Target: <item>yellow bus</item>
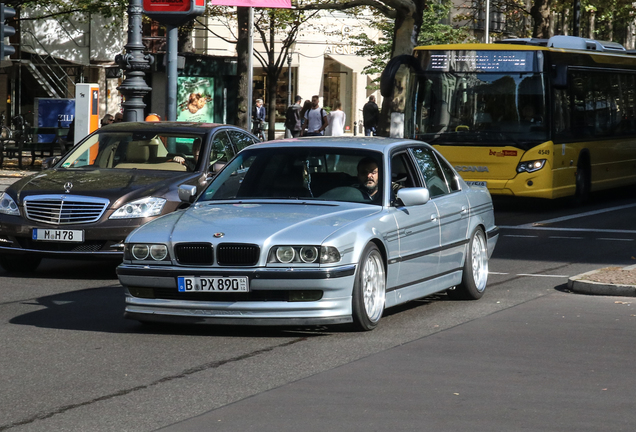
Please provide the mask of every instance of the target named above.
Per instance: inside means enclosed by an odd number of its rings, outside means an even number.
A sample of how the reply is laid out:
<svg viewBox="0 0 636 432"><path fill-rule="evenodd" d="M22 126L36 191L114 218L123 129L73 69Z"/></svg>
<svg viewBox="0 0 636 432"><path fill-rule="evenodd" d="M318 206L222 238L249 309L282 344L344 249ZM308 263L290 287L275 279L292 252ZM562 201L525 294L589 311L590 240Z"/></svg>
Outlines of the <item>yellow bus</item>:
<svg viewBox="0 0 636 432"><path fill-rule="evenodd" d="M568 36L556 36L548 40L517 40L513 43L442 45L417 47L412 56L400 56L390 61L382 76L381 89L383 96L392 98L392 134L425 141L435 146L469 183L488 187L492 194L553 199L570 195L583 202L594 191L636 183L636 56L629 53L619 44Z"/></svg>

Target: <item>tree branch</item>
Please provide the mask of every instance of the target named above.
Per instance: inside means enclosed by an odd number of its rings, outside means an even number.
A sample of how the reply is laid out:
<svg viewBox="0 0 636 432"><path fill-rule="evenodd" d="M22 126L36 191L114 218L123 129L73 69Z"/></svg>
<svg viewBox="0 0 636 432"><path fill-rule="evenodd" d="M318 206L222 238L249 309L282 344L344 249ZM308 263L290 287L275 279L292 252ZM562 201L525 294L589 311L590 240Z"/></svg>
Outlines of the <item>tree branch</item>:
<svg viewBox="0 0 636 432"><path fill-rule="evenodd" d="M331 2L315 4L310 4L296 7L295 10L345 10L357 7L367 6L375 8L388 18L396 18L396 11L388 6L384 3L377 0L352 0L342 3L335 3Z"/></svg>

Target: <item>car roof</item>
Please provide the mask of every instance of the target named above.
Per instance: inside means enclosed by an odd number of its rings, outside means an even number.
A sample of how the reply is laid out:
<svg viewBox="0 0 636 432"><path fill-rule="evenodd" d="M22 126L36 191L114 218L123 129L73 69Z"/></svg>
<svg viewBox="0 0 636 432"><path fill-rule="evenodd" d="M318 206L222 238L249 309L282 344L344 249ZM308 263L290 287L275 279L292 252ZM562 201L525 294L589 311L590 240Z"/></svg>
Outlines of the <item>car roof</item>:
<svg viewBox="0 0 636 432"><path fill-rule="evenodd" d="M396 147L400 147L403 145L422 145L426 143L409 139L359 136L353 137L344 137L307 137L272 141L256 144L257 148L278 147L318 147L322 148L329 147L336 147L356 149L364 149L377 151L385 153Z"/></svg>
<svg viewBox="0 0 636 432"><path fill-rule="evenodd" d="M197 129L197 132L205 133L221 127L238 129L236 126L216 123L177 122L163 122L122 122L110 124L99 129L101 131L116 132L120 130L125 131L132 129L136 131L149 130L156 131L169 130L173 132L188 131L193 132L193 129Z"/></svg>

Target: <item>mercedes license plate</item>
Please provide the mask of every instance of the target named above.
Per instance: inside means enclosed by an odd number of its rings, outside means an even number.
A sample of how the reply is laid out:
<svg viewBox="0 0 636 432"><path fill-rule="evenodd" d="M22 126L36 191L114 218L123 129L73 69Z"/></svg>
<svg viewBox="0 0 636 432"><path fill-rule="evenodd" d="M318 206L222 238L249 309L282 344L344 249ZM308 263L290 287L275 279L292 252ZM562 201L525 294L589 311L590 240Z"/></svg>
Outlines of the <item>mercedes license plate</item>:
<svg viewBox="0 0 636 432"><path fill-rule="evenodd" d="M73 242L80 243L84 241L84 231L82 230L49 229L33 229L32 234L32 239L38 241L67 242Z"/></svg>
<svg viewBox="0 0 636 432"><path fill-rule="evenodd" d="M203 291L212 292L249 292L249 286L248 277L210 277L188 276L178 277L178 292L199 292Z"/></svg>

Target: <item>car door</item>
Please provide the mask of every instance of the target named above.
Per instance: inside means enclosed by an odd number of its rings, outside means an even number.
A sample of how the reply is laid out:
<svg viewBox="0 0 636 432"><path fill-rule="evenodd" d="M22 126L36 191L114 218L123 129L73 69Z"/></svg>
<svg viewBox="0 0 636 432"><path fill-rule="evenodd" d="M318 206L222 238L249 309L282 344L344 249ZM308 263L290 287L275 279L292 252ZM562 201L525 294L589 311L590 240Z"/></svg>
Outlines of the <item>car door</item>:
<svg viewBox="0 0 636 432"><path fill-rule="evenodd" d="M397 204L391 208L398 227L400 257L399 276L399 285L393 289L424 282L438 274L439 251L440 239L438 213L435 204L430 201L425 204L416 206L401 206ZM392 182L392 192L402 187L422 187L421 179L407 151L402 151L392 156L390 169Z"/></svg>
<svg viewBox="0 0 636 432"><path fill-rule="evenodd" d="M431 148L424 146L411 148L411 152L414 157L422 175L426 186L429 190L431 200L436 206L439 214L440 234L440 248L438 274L444 275L461 269L468 237L469 205L466 195L460 189L456 175L448 163Z"/></svg>

